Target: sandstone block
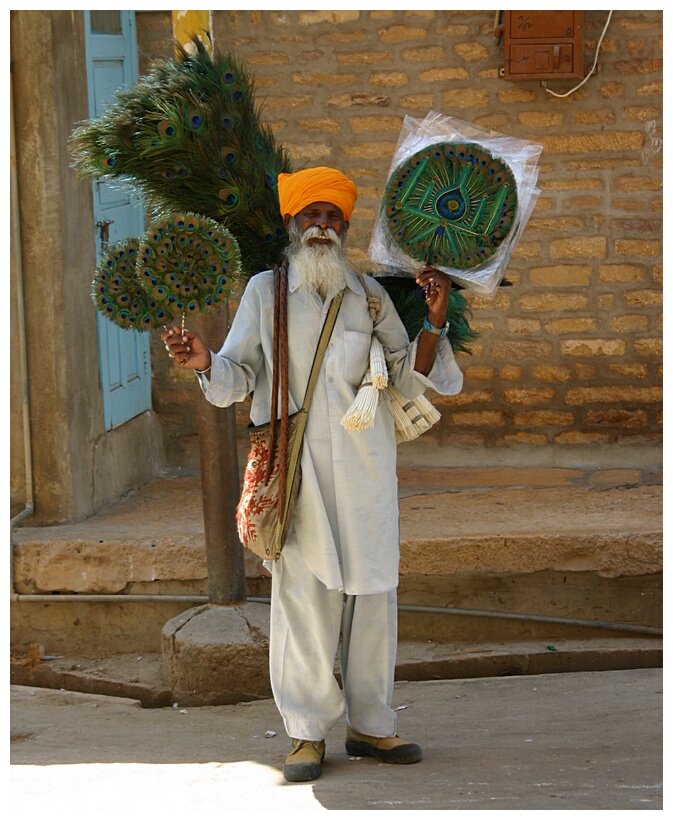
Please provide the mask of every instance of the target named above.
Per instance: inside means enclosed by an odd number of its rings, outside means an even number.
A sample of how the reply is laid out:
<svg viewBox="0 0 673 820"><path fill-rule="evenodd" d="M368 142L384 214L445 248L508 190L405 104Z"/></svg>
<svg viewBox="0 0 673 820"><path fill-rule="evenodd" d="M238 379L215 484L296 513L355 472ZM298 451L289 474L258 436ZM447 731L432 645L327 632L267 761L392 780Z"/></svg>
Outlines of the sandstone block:
<svg viewBox="0 0 673 820"><path fill-rule="evenodd" d="M425 39L427 36L427 32L424 28L413 27L402 25L395 25L379 31L379 40L383 43L394 43L417 39Z"/></svg>
<svg viewBox="0 0 673 820"><path fill-rule="evenodd" d="M663 292L660 290L634 290L625 292L623 295L624 300L627 305L645 307L659 305L663 303Z"/></svg>
<svg viewBox="0 0 673 820"><path fill-rule="evenodd" d="M604 235L595 237L577 237L553 240L550 244L550 253L553 258L590 257L604 258L607 247L607 239Z"/></svg>
<svg viewBox="0 0 673 820"><path fill-rule="evenodd" d="M634 343L634 349L637 354L651 356L663 356L663 338L646 338L644 339L637 339Z"/></svg>
<svg viewBox="0 0 673 820"><path fill-rule="evenodd" d="M630 282L642 280L644 273L644 269L641 265L625 264L604 264L599 266L599 277L600 281L611 283L620 282Z"/></svg>
<svg viewBox="0 0 673 820"><path fill-rule="evenodd" d="M591 279L593 268L589 265L556 265L550 266L532 268L529 273L530 280L532 283L544 285L588 285Z"/></svg>
<svg viewBox="0 0 673 820"><path fill-rule="evenodd" d="M505 401L510 404L520 405L539 404L551 401L555 395L555 391L551 388L507 388L502 391L502 395Z"/></svg>
<svg viewBox="0 0 673 820"><path fill-rule="evenodd" d="M408 84L408 74L401 72L374 72L370 78L370 83L375 86L390 87L399 87Z"/></svg>
<svg viewBox="0 0 673 820"><path fill-rule="evenodd" d="M600 403L604 404L625 402L630 403L655 403L663 401L663 391L661 387L641 387L625 385L604 385L602 386L575 388L568 391L566 395L566 403L570 405L583 405Z"/></svg>
<svg viewBox="0 0 673 820"><path fill-rule="evenodd" d="M526 294L521 297L519 303L521 310L539 313L540 312L575 311L585 309L587 305L587 297L582 294L576 293L569 294L549 293L542 293L540 294Z"/></svg>
<svg viewBox="0 0 673 820"><path fill-rule="evenodd" d="M566 319L561 319L555 320L545 323L544 327L548 332L553 333L584 332L594 331L596 328L596 320L593 318L588 318Z"/></svg>
<svg viewBox="0 0 673 820"><path fill-rule="evenodd" d="M462 109L467 108L483 108L487 106L489 102L489 95L488 91L484 89L468 88L462 89L453 89L445 91L443 97L445 106Z"/></svg>
<svg viewBox="0 0 673 820"><path fill-rule="evenodd" d="M551 410L537 410L518 413L514 415L514 422L516 426L562 426L566 427L571 426L574 422L574 414L567 412L563 412Z"/></svg>
<svg viewBox="0 0 673 820"><path fill-rule="evenodd" d="M300 25L305 26L309 26L324 23L328 23L337 25L357 21L360 16L360 11L350 10L344 10L340 11L304 11L299 14L298 20Z"/></svg>
<svg viewBox="0 0 673 820"><path fill-rule="evenodd" d="M487 60L490 54L489 50L484 45L479 42L474 41L472 42L465 42L456 44L454 48L458 56L467 62L474 62Z"/></svg>
<svg viewBox="0 0 673 820"><path fill-rule="evenodd" d="M570 369L565 366L543 365L536 365L533 369L533 375L538 381L562 383L569 380L571 376Z"/></svg>
<svg viewBox="0 0 673 820"><path fill-rule="evenodd" d="M576 154L574 153L589 154L610 151L617 152L639 150L642 145L642 133L638 131L615 131L611 129L600 133L589 133L581 135L566 134L542 137L543 149L547 154L565 153Z"/></svg>
<svg viewBox="0 0 673 820"><path fill-rule="evenodd" d="M504 360L509 359L517 360L531 358L543 358L548 359L551 354L551 345L547 342L542 341L538 342L509 342L505 341L499 343L494 347L492 356L496 359Z"/></svg>
<svg viewBox="0 0 673 820"><path fill-rule="evenodd" d="M337 54L337 62L344 65L370 65L379 64L385 62L391 62L394 56L389 52L359 52L357 53L343 53Z"/></svg>
<svg viewBox="0 0 673 820"><path fill-rule="evenodd" d="M633 314L614 317L610 322L610 329L618 333L625 332L631 332L647 330L648 326L648 316L641 314Z"/></svg>
<svg viewBox="0 0 673 820"><path fill-rule="evenodd" d="M455 80L464 80L469 79L469 74L463 67L447 67L445 68L435 68L422 71L419 75L419 82L443 82Z"/></svg>
<svg viewBox="0 0 673 820"><path fill-rule="evenodd" d="M606 433L596 433L573 430L560 433L553 438L554 444L592 444L607 443L609 440L609 435Z"/></svg>
<svg viewBox="0 0 673 820"><path fill-rule="evenodd" d="M441 61L444 57L445 49L439 46L429 46L421 48L409 49L404 50L402 54L402 58L410 62L426 62Z"/></svg>
<svg viewBox="0 0 673 820"><path fill-rule="evenodd" d="M584 339L580 340L561 340L561 354L587 357L599 355L606 355L610 356L619 355L623 355L626 350L626 343L620 339Z"/></svg>
<svg viewBox="0 0 673 820"><path fill-rule="evenodd" d="M499 411L477 411L473 412L460 412L451 414L452 423L468 426L488 427L489 426L500 426L504 425L504 414Z"/></svg>
<svg viewBox="0 0 673 820"><path fill-rule="evenodd" d="M164 680L171 690L175 702L186 706L217 705L230 704L271 697L268 666L269 607L263 604L248 603L241 606L224 606L208 605L190 610L168 621L162 631L161 642Z"/></svg>

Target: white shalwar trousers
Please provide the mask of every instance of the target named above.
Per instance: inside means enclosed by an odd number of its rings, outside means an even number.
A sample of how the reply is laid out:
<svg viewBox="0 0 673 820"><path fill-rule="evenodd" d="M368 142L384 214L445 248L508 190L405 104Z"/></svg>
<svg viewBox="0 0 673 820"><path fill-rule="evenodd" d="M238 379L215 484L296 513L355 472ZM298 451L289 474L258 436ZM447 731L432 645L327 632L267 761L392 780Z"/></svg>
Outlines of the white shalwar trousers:
<svg viewBox="0 0 673 820"><path fill-rule="evenodd" d="M270 676L274 697L289 737L310 740L323 740L345 710L348 724L360 733L380 737L395 736L396 715L391 707L393 692L397 641L397 591L355 596L327 588L313 575L304 562L299 545L289 538L280 559L273 564L270 643ZM340 662L343 694L334 675L334 665L341 633L342 639Z"/></svg>

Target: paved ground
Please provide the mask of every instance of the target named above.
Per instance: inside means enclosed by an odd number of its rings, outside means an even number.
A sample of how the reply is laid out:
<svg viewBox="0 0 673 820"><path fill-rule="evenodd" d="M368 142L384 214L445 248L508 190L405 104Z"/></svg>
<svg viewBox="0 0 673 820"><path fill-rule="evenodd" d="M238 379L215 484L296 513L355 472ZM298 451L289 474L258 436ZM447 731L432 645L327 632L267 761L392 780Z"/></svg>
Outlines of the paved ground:
<svg viewBox="0 0 673 820"><path fill-rule="evenodd" d="M217 707L143 709L133 700L19 686L11 687L11 752L9 817L20 817L27 811L58 818L123 817L129 818L195 816L200 812L228 816L232 812L304 810L662 810L662 669L635 670L397 683L395 697L400 734L423 744L425 760L414 766L387 766L370 759L349 759L343 745L344 725L331 731L323 777L312 784L286 784L279 771L288 744L272 700Z"/></svg>

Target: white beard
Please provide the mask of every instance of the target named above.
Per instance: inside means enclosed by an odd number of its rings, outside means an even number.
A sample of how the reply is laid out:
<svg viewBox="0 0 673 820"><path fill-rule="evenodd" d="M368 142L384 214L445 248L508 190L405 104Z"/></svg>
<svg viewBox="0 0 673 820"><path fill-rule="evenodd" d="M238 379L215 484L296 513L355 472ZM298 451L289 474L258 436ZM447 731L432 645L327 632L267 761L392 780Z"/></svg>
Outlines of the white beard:
<svg viewBox="0 0 673 820"><path fill-rule="evenodd" d="M346 286L346 274L350 267L346 256L342 249L343 236L339 237L333 230L328 228L324 230L318 227L309 228L301 235L292 220L289 230L291 242L286 253L293 271L298 277L302 287L315 291L324 299L330 298ZM330 244L308 244L309 239L325 236L331 240Z"/></svg>

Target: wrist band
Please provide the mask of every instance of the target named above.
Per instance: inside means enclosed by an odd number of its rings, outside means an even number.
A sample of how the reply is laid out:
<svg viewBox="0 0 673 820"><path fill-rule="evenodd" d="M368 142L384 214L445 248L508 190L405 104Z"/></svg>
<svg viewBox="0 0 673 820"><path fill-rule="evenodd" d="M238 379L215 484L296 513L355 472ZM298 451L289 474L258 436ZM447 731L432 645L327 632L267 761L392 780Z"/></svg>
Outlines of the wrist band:
<svg viewBox="0 0 673 820"><path fill-rule="evenodd" d="M207 373L211 370L212 366L212 363L207 369L203 370L194 370L195 373L199 374L203 374Z"/></svg>
<svg viewBox="0 0 673 820"><path fill-rule="evenodd" d="M437 336L441 338L445 336L448 332L449 324L447 320L441 328L439 328L431 324L427 318L425 318L423 324L424 329Z"/></svg>

